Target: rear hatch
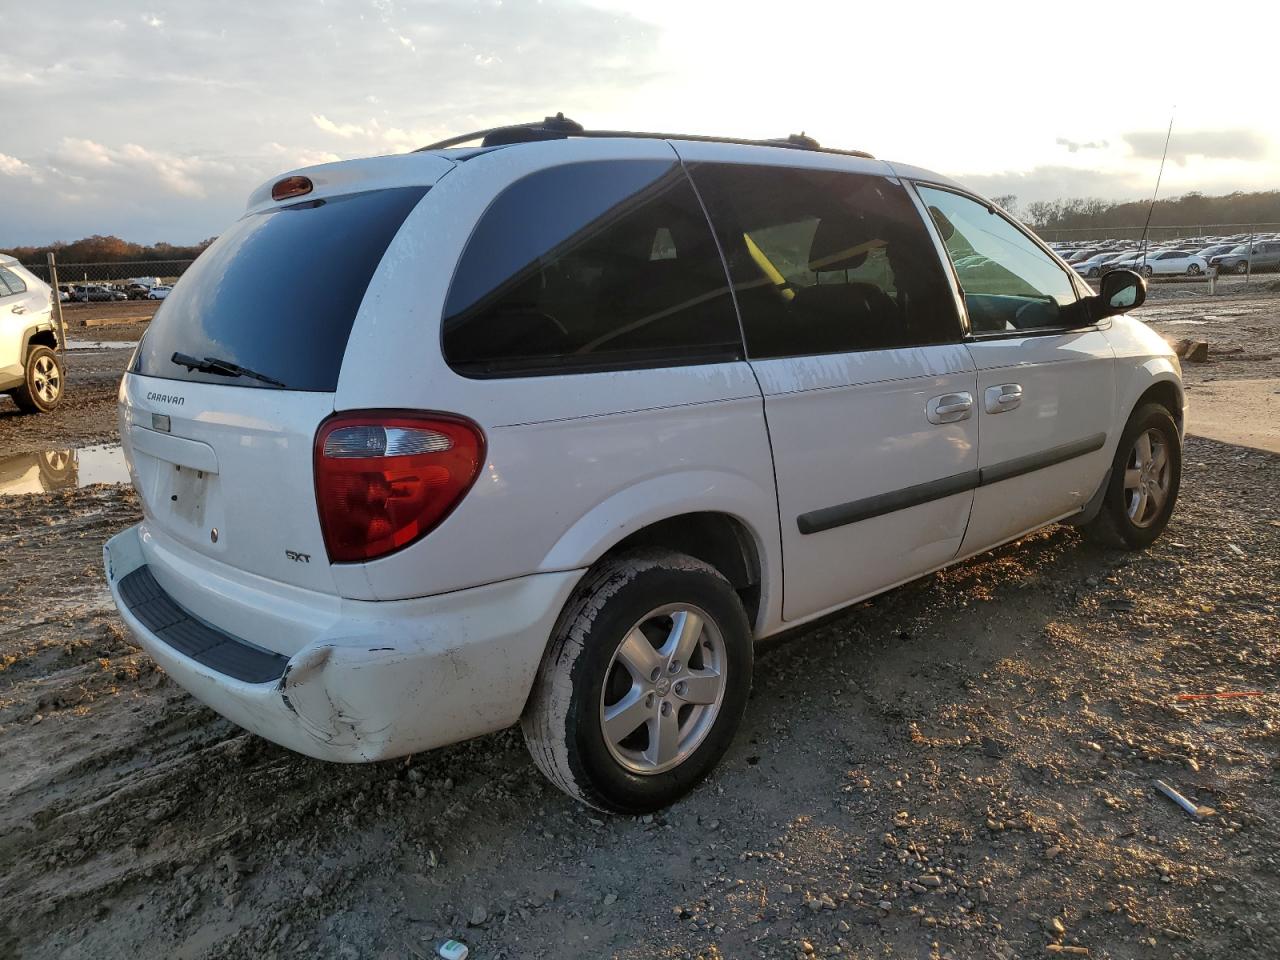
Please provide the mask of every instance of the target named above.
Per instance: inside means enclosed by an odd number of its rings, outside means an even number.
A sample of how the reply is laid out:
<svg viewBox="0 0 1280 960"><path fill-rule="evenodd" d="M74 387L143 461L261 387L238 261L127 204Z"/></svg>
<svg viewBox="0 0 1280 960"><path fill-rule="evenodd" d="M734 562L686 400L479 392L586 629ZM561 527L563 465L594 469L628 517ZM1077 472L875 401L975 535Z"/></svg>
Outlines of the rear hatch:
<svg viewBox="0 0 1280 960"><path fill-rule="evenodd" d="M364 190L342 176L339 193L325 194L323 177L316 177L316 189L301 201L259 204L204 251L164 301L141 343L121 391L121 430L135 486L143 502L147 530L158 547L214 558L238 570L314 590L337 592L318 517L313 474L313 449L318 425L333 412L335 391L347 342L375 271L394 235L430 187L379 182ZM440 175L452 164L435 157L422 157L422 169Z"/></svg>

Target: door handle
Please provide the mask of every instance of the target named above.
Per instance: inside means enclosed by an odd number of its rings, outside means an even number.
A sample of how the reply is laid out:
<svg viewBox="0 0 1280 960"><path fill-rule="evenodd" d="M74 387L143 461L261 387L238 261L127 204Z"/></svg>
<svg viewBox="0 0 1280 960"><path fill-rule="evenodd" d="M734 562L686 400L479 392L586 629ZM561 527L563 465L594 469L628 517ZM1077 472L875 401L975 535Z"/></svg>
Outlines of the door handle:
<svg viewBox="0 0 1280 960"><path fill-rule="evenodd" d="M1023 399L1023 387L1015 382L988 387L985 391L984 398L984 407L986 412L990 414L997 414L1010 411L1018 407Z"/></svg>
<svg viewBox="0 0 1280 960"><path fill-rule="evenodd" d="M973 396L967 392L958 392L935 397L929 400L926 406L926 413L928 421L935 424L942 424L955 422L969 418L971 414L973 405Z"/></svg>

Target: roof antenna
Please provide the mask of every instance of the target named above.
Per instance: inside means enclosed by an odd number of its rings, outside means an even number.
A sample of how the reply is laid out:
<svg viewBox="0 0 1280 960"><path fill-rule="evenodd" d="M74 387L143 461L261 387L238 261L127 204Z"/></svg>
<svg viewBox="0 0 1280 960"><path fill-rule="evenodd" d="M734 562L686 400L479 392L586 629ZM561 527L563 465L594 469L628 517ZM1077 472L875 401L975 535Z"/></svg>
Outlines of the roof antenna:
<svg viewBox="0 0 1280 960"><path fill-rule="evenodd" d="M1160 185L1167 156L1176 109L1176 104L1172 111L1169 125L1156 183L1140 243L1141 256L1140 260L1145 266L1147 253L1147 237Z"/></svg>

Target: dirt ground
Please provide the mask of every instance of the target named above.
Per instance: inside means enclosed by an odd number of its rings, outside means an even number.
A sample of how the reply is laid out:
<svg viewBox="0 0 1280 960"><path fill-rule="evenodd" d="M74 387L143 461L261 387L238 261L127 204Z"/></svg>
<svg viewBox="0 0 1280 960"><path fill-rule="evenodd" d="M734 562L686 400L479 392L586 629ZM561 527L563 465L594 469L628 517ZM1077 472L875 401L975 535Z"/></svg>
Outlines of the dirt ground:
<svg viewBox="0 0 1280 960"><path fill-rule="evenodd" d="M64 303L62 306L65 323L70 330L85 323L95 326L105 325L113 322L130 323L151 319L162 301L142 300L131 301L78 303Z"/></svg>
<svg viewBox="0 0 1280 960"><path fill-rule="evenodd" d="M110 602L99 567L102 540L137 518L137 500L121 485L0 499L0 958L423 958L447 935L467 941L476 958L785 958L815 956L953 958L1071 957L1068 947L1102 958L1273 958L1280 954L1280 641L1280 456L1195 437L1188 439L1182 501L1164 537L1142 555L1100 551L1060 526L897 590L763 648L744 727L716 775L688 798L655 818L608 818L571 803L539 777L514 730L400 761L351 768L310 761L242 732L192 700L130 642ZM18 418L0 409L0 454L100 441L113 433L112 397L127 348L70 352L70 404L54 418ZM1280 327L1280 298L1252 295L1195 306L1155 289L1147 318L1172 337L1183 307L1225 317L1209 340L1269 354ZM1277 382L1273 360L1220 361L1186 370L1194 404L1218 376ZM1214 813L1195 819L1152 788L1158 777ZM1216 692L1257 695L1180 701L1178 695ZM85 334L120 342L133 327Z"/></svg>
<svg viewBox="0 0 1280 960"><path fill-rule="evenodd" d="M1228 294L1210 299L1203 297L1198 286L1153 285L1148 303L1136 314L1172 342L1181 338L1207 341L1210 346L1208 362L1182 364L1191 409L1187 426L1194 434L1280 453L1280 279L1264 283L1256 281L1245 291L1240 283L1224 287Z"/></svg>

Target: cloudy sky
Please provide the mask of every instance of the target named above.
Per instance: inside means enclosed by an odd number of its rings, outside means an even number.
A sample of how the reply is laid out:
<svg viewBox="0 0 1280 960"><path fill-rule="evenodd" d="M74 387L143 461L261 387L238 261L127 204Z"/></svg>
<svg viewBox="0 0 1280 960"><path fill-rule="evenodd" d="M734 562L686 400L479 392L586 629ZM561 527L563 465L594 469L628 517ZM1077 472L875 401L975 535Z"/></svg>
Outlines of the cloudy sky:
<svg viewBox="0 0 1280 960"><path fill-rule="evenodd" d="M1151 192L1171 110L1177 117L1162 194L1280 188L1280 98L1273 65L1280 6L1247 0L1221 18L1204 2L1129 6L1132 18L1089 5L981 2L943 4L796 0L770 4L744 0L541 0L50 0L5 5L0 66L0 246L110 233L141 242L190 242L215 233L236 218L254 185L296 165L404 150L459 132L560 111L590 126L770 137L803 130L828 145L859 148L946 172L989 194L1015 193L1024 201L1072 196L1139 197Z"/></svg>

